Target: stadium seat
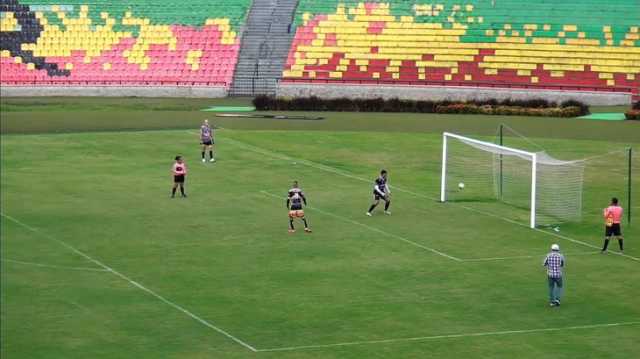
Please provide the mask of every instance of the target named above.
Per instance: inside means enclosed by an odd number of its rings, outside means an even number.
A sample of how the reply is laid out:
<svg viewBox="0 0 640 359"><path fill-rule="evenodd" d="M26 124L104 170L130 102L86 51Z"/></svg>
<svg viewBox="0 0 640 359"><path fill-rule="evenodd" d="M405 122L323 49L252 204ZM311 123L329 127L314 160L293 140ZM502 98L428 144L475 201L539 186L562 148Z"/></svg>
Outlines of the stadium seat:
<svg viewBox="0 0 640 359"><path fill-rule="evenodd" d="M154 84L230 84L239 52L239 33L251 4L251 0L221 0L214 2L203 0L194 0L184 3L165 0L146 0L134 2L95 0L71 0L62 2L51 0L21 0L15 5L3 5L1 20L1 32L10 34L11 49L3 50L1 83L38 85L59 84Z"/></svg>
<svg viewBox="0 0 640 359"><path fill-rule="evenodd" d="M535 87L571 87L631 92L640 87L640 12L636 1L626 0L604 3L598 0L559 2L531 0L524 9L520 0L458 2L445 0L430 4L414 1L391 0L383 2L367 2L352 0L301 0L296 13L296 31L283 74L284 79L312 81L369 82L389 81L401 83L426 84L432 81L449 81L474 85L517 84Z"/></svg>

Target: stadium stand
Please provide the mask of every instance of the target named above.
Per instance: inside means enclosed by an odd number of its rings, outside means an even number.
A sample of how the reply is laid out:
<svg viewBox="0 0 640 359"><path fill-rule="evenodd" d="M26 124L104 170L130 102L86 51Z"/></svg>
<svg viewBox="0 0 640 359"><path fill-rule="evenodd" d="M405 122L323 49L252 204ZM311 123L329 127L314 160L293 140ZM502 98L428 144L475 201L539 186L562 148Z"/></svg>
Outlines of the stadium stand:
<svg viewBox="0 0 640 359"><path fill-rule="evenodd" d="M300 0L296 16L297 28L283 74L284 82L430 85L494 87L623 92L637 96L640 83L640 6L637 0L618 0L614 1L586 0L555 1L551 0L514 0L438 1L394 0L365 2L349 0Z"/></svg>
<svg viewBox="0 0 640 359"><path fill-rule="evenodd" d="M0 44L2 69L0 83L11 85L179 85L230 86L240 47L240 32L251 4L251 0L193 0L182 2L167 0L67 0L63 1L39 0L0 0L1 20Z"/></svg>
<svg viewBox="0 0 640 359"><path fill-rule="evenodd" d="M228 93L233 96L252 96L258 94L276 94L277 85L280 80L293 37L291 27L298 0L253 0L251 9L246 22L245 30L242 37L239 59L237 64L232 86Z"/></svg>

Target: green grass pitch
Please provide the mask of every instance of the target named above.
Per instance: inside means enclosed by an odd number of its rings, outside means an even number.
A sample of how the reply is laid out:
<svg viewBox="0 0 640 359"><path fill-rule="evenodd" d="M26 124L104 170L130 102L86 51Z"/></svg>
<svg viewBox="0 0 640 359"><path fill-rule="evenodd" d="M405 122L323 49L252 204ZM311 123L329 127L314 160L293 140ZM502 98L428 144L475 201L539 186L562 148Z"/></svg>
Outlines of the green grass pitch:
<svg viewBox="0 0 640 359"><path fill-rule="evenodd" d="M596 170L587 171L583 223L562 225L559 232L527 229L526 212L498 203L437 203L442 130L492 140L498 124L505 122L561 158L588 157L630 146L640 149L640 124L513 117L328 113L325 121L211 119L224 129L217 131L217 164L200 163L196 125L208 115L197 110L215 104L245 105L245 100L2 99L1 356L9 358L514 358L632 358L640 353L640 223L624 224L626 257L619 256L614 242L608 255L597 254L602 238L601 210L612 195L624 196L625 179L620 166L622 156L599 162ZM552 243L559 243L567 259L564 299L561 308L548 308L543 258ZM288 233L284 194L296 178L310 199L306 213L314 233ZM374 178L380 168L388 169L393 192L392 216L365 217ZM174 155L183 154L188 166L187 199L170 199L170 167ZM633 211L640 217L640 150L634 161ZM508 137L508 145L527 146L523 141Z"/></svg>

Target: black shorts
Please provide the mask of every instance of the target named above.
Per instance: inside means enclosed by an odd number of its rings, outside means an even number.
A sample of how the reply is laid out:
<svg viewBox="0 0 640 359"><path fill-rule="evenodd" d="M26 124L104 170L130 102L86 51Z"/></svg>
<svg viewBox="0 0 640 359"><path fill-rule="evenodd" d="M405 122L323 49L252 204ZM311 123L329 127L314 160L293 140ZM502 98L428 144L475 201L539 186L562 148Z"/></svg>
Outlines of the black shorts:
<svg viewBox="0 0 640 359"><path fill-rule="evenodd" d="M620 223L615 223L611 225L613 226L605 226L605 235L606 237L617 236L622 236Z"/></svg>
<svg viewBox="0 0 640 359"><path fill-rule="evenodd" d="M209 146L214 144L214 140L213 139L209 139L211 140L202 141L202 145Z"/></svg>
<svg viewBox="0 0 640 359"><path fill-rule="evenodd" d="M174 183L184 183L185 181L185 175L174 175Z"/></svg>
<svg viewBox="0 0 640 359"><path fill-rule="evenodd" d="M376 191L373 191L374 202L375 201L381 200L387 201L386 195L382 195Z"/></svg>

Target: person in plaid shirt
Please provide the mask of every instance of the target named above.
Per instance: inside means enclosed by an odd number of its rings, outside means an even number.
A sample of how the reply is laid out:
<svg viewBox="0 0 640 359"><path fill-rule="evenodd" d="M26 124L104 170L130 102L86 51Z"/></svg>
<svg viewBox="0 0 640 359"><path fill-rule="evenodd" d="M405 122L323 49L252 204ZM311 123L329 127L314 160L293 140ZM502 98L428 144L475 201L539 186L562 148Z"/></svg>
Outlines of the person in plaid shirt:
<svg viewBox="0 0 640 359"><path fill-rule="evenodd" d="M547 269L547 273L549 290L549 294L550 306L560 306L560 298L562 294L563 284L562 276L563 278L562 268L564 267L565 261L564 257L560 252L559 245L553 244L551 247L551 252L546 257L543 264Z"/></svg>

